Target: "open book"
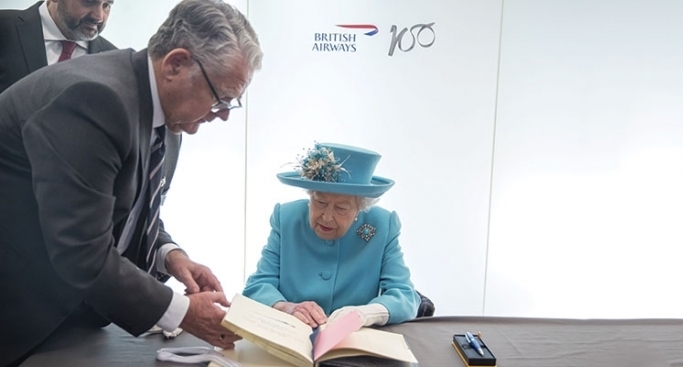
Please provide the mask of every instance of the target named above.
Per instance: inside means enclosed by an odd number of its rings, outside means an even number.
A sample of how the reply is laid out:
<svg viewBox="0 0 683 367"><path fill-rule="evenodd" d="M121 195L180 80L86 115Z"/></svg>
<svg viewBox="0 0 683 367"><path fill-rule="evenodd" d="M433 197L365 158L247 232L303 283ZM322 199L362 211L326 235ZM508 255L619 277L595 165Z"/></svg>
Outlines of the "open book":
<svg viewBox="0 0 683 367"><path fill-rule="evenodd" d="M320 362L346 357L364 355L414 363L418 363L401 334L386 332L370 328L362 327L360 316L354 311L330 324L322 325L315 330L293 316L262 304L238 294L232 299L232 304L222 322L223 326L275 356L299 367L318 366Z"/></svg>

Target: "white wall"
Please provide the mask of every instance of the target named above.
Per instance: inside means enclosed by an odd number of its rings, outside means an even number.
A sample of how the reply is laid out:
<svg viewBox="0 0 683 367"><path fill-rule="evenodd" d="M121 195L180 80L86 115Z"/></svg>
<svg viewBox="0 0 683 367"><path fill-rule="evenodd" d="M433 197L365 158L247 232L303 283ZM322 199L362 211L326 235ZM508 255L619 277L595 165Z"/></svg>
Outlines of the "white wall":
<svg viewBox="0 0 683 367"><path fill-rule="evenodd" d="M356 0L334 3L305 0L244 0L236 5L248 14L260 37L266 57L248 92L245 109L232 114L230 122L206 125L198 135L185 138L179 169L163 213L167 227L194 258L211 266L229 293L238 292L254 266L268 234L268 218L275 203L304 196L300 190L279 184L274 176L314 141L333 141L364 146L384 155L375 173L396 180L396 185L379 203L400 213L403 225L401 243L417 287L435 301L438 314L472 314L559 317L683 317L683 308L675 289L683 278L679 265L683 235L683 142L682 107L683 51L678 47L683 31L683 4L675 1L479 0L368 1ZM142 48L177 0L117 1L104 36L120 47ZM391 29L432 22L436 41L431 47L390 53ZM312 52L315 32L356 33L356 53ZM337 28L337 24L374 24L380 32L373 36ZM1 8L25 8L33 1L3 0ZM431 35L423 32L420 41L428 44Z"/></svg>
<svg viewBox="0 0 683 367"><path fill-rule="evenodd" d="M683 255L683 142L683 49L678 45L683 36L683 3L676 1L540 1L518 0L505 2L502 36L498 113L492 185L486 314L582 317L683 317L683 301L676 290L683 279L683 268L679 265Z"/></svg>

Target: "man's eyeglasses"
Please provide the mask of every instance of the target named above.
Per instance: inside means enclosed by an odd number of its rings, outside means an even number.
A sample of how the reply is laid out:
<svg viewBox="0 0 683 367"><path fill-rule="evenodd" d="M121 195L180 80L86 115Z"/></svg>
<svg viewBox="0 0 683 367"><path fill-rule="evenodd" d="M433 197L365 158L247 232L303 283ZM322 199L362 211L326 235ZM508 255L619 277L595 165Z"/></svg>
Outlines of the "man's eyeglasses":
<svg viewBox="0 0 683 367"><path fill-rule="evenodd" d="M214 95L216 102L212 105L210 109L213 114L217 114L223 111L228 111L233 109L243 107L239 98L232 98L229 102L221 99L214 88L207 75L203 66L199 60L195 58L194 60L197 62L206 81L211 90Z"/></svg>

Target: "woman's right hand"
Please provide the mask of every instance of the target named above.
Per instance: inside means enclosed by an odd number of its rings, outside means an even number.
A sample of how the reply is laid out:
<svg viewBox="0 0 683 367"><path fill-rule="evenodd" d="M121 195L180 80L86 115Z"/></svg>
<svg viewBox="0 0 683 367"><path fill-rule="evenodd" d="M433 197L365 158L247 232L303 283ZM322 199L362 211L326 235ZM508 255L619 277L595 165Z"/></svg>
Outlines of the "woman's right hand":
<svg viewBox="0 0 683 367"><path fill-rule="evenodd" d="M307 301L299 303L296 303L281 301L274 304L273 307L278 310L292 315L313 328L318 326L327 322L327 317L321 307L312 301Z"/></svg>

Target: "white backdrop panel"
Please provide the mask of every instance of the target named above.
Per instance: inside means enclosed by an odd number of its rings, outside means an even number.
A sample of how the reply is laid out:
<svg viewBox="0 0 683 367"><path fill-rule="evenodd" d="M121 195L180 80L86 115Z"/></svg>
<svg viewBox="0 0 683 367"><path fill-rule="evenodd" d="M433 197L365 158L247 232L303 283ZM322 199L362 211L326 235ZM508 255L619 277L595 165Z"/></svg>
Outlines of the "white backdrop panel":
<svg viewBox="0 0 683 367"><path fill-rule="evenodd" d="M397 184L379 203L400 213L404 226L401 241L417 287L437 302L437 314L471 314L570 317L683 317L681 301L673 295L683 277L680 267L683 211L683 107L683 51L676 45L683 37L683 4L676 1L554 1L506 0L468 1L349 1L337 3L297 0L241 0L235 4L250 16L265 50L264 69L256 74L242 111L235 111L228 123L217 122L203 127L197 136L186 137L172 191L162 211L168 229L195 259L212 267L229 293L240 291L245 277L253 271L269 231L268 218L275 203L303 197L303 191L280 184L275 176L316 140L361 145L384 154L376 174L397 180ZM118 0L104 35L118 47L142 48L177 0ZM405 53L412 39L407 34L391 55L392 31L433 22L435 40L431 48L417 46ZM315 33L355 35L354 52L314 52ZM503 15L500 92L496 111L496 83L501 11ZM379 33L367 37L364 30L338 28L338 24L367 24L377 26ZM1 8L27 8L33 1L3 0ZM491 196L490 246L487 250L489 192ZM431 33L423 31L418 38L424 45L432 41Z"/></svg>
<svg viewBox="0 0 683 367"><path fill-rule="evenodd" d="M401 243L417 287L435 301L438 314L482 314L486 254L486 237L501 1L374 1L360 0L340 2L258 0L250 2L251 21L259 33L265 54L264 69L258 76L260 82L250 89L247 141L247 190L246 265L247 275L253 271L270 229L268 219L275 203L306 197L302 190L280 184L275 174L293 168L282 164L294 162L297 155L316 141L330 141L366 147L384 155L376 170L377 175L394 179L397 183L378 204L398 212L403 224ZM315 33L349 33L355 52L319 52ZM417 37L424 46L435 40L431 47L416 46L408 52L412 37L408 34L389 57L393 25L397 36L404 27L433 23L433 34L425 30ZM339 24L370 24L378 27L379 33L369 37L362 31L339 28Z"/></svg>
<svg viewBox="0 0 683 367"><path fill-rule="evenodd" d="M500 91L492 190L489 265L485 314L494 315L573 317L683 317L683 303L677 291L683 278L683 268L679 266L683 236L683 116L683 50L678 45L683 37L683 3L675 1L543 1L513 0L505 1L502 40Z"/></svg>

